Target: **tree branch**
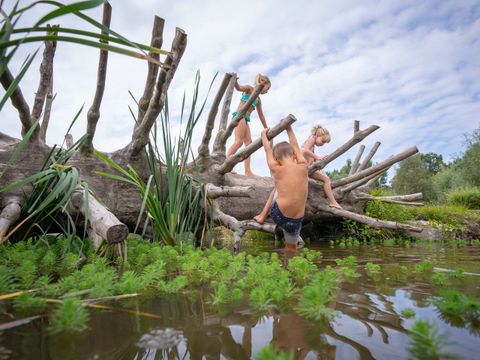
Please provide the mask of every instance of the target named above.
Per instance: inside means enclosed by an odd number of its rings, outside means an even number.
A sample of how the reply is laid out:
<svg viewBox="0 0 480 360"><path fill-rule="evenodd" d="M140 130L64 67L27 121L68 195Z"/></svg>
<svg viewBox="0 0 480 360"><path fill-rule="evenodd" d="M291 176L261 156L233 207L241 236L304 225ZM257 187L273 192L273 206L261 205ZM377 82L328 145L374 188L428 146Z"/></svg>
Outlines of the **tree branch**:
<svg viewBox="0 0 480 360"><path fill-rule="evenodd" d="M380 171L385 169L400 161L413 155L418 152L416 145L396 155L392 156L381 162L371 167L361 171L355 174L332 182L332 188L333 188L348 184Z"/></svg>
<svg viewBox="0 0 480 360"><path fill-rule="evenodd" d="M135 126L136 127L141 123L143 119L153 93L159 69L159 65L153 62L148 61L148 71L145 85L143 94L139 101L138 108L137 122ZM161 48L163 41L163 32L164 28L165 20L155 15L154 22L152 32L151 42L150 47ZM160 59L160 55L153 52L149 52L149 56L159 61Z"/></svg>
<svg viewBox="0 0 480 360"><path fill-rule="evenodd" d="M220 197L250 197L250 193L253 187L247 186L217 186L210 183L206 185L207 198L214 199Z"/></svg>
<svg viewBox="0 0 480 360"><path fill-rule="evenodd" d="M421 227L390 221L381 220L352 212L342 209L333 208L327 205L319 204L315 204L314 207L318 210L330 213L337 216L350 219L359 222L366 224L376 229L386 228L393 229L408 230L406 231L420 232L423 230Z"/></svg>
<svg viewBox="0 0 480 360"><path fill-rule="evenodd" d="M214 142L213 149L213 153L217 156L221 155L225 158L226 149L225 142L222 141L230 114L230 109L236 80L236 74L232 72L232 76L229 83L224 100L220 120L218 131Z"/></svg>
<svg viewBox="0 0 480 360"><path fill-rule="evenodd" d="M18 111L20 120L22 124L22 129L21 133L24 137L33 124L28 103L26 101L19 85L18 84L16 88L10 97L12 104ZM8 66L0 77L0 81L5 90L6 91L14 81L14 77L8 68ZM32 136L32 140L38 139L38 126Z"/></svg>
<svg viewBox="0 0 480 360"><path fill-rule="evenodd" d="M342 195L347 193L357 188L358 188L367 183L371 180L379 177L385 172L389 169L388 168L379 171L370 175L364 177L358 180L344 186L339 189L338 189Z"/></svg>
<svg viewBox="0 0 480 360"><path fill-rule="evenodd" d="M373 132L380 128L379 126L373 125L367 128L367 129L355 132L352 138L343 145L337 149L323 160L317 161L313 163L313 164L309 166L309 173L310 175L317 170L324 168L326 165L340 156L356 144L360 142L369 135Z"/></svg>
<svg viewBox="0 0 480 360"><path fill-rule="evenodd" d="M170 53L165 60L159 74L154 92L151 98L145 115L142 121L134 131L131 142L128 147L131 156L136 156L145 147L149 140L149 133L158 116L163 108L169 87L186 47L187 41L187 34L181 29L176 27L176 34L172 44L172 48Z"/></svg>
<svg viewBox="0 0 480 360"><path fill-rule="evenodd" d="M201 144L198 149L198 155L197 160L200 165L204 160L208 158L210 154L209 149L209 144L214 126L216 116L218 112L218 108L222 98L228 86L233 75L232 73L226 73L218 91L213 101L207 120L204 133Z"/></svg>
<svg viewBox="0 0 480 360"><path fill-rule="evenodd" d="M104 92L108 58L108 51L102 49L100 52L97 75L97 82L95 94L93 102L87 114L87 127L85 140L80 149L82 153L89 154L93 152L93 139L100 114L100 107ZM108 28L110 27L112 7L108 2L105 1L103 11L103 18L102 22L104 26ZM102 35L107 35L107 32L101 31ZM106 43L108 41L101 41Z"/></svg>
<svg viewBox="0 0 480 360"><path fill-rule="evenodd" d="M380 142L376 142L365 159L363 160L361 164L356 171L357 172L362 170L366 168L367 167L369 162L373 157L381 144Z"/></svg>
<svg viewBox="0 0 480 360"><path fill-rule="evenodd" d="M44 41L45 47L43 54L43 58L40 67L40 79L37 91L35 97L31 115L32 123L36 122L40 118L43 109L45 105L44 120L47 119L46 123L40 126L39 137L41 141L45 142L45 136L48 125L51 107L53 81L53 64L57 43L56 41ZM52 26L50 31L47 32L47 35L56 34L56 26ZM50 102L46 99L50 96ZM48 110L48 114L46 117L45 115Z"/></svg>
<svg viewBox="0 0 480 360"><path fill-rule="evenodd" d="M235 167L235 165L243 161L247 158L253 153L262 147L262 142L261 138L258 138L250 144L235 154L227 158L224 162L219 168L218 171L221 175L229 172ZM296 121L296 118L290 114L286 118L282 119L279 123L268 131L267 136L269 140L275 137Z"/></svg>
<svg viewBox="0 0 480 360"><path fill-rule="evenodd" d="M351 166L351 168L349 172L349 176L350 175L354 174L357 170L359 166L359 163L365 149L365 146L363 145L362 144L359 148L355 158Z"/></svg>

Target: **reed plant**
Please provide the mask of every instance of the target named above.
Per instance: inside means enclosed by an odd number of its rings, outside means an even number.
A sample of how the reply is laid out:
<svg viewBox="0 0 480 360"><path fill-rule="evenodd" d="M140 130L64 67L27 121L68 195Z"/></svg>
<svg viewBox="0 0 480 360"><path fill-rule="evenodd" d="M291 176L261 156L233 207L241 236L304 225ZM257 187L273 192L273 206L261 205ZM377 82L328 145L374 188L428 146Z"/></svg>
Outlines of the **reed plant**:
<svg viewBox="0 0 480 360"><path fill-rule="evenodd" d="M206 226L205 215L206 204L204 187L199 179L194 160L191 164L187 163L192 153L193 131L204 108L206 99L197 110L200 77L198 72L195 79L192 101L186 121L184 120L185 108L185 95L182 101L179 133L176 139L172 133L172 127L167 99L160 115L161 133L161 139L158 138L157 126L153 128L152 139L147 148L146 155L150 174L145 182L134 168L128 165L126 170L101 153L96 151L97 156L117 171L120 175L103 172L97 172L104 176L130 184L137 188L142 196L142 202L135 232L139 229L145 211L147 215L146 220L143 224L144 232L148 224L152 225L154 241L170 245L182 244L192 242L194 236L198 233L201 226ZM159 140L163 146L163 152L160 152L158 144Z"/></svg>

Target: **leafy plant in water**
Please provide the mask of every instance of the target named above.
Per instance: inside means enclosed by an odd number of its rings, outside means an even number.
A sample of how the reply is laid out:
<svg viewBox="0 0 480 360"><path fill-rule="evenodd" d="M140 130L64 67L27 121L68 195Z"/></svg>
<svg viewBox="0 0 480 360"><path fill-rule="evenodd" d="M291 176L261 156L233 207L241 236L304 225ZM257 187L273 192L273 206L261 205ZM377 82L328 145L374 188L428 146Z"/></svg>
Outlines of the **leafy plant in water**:
<svg viewBox="0 0 480 360"><path fill-rule="evenodd" d="M431 280L433 285L440 286L449 286L450 284L450 280L448 276L444 273L436 273L432 275Z"/></svg>
<svg viewBox="0 0 480 360"><path fill-rule="evenodd" d="M264 347L255 355L254 359L257 360L292 360L294 359L294 355L292 353L288 353L277 349L271 345L268 345Z"/></svg>
<svg viewBox="0 0 480 360"><path fill-rule="evenodd" d="M427 259L422 262L418 263L414 265L414 272L417 273L429 273L433 271L433 265L432 261Z"/></svg>
<svg viewBox="0 0 480 360"><path fill-rule="evenodd" d="M338 257L335 261L338 266L352 268L357 266L357 259L355 256L351 255L349 256L339 260Z"/></svg>
<svg viewBox="0 0 480 360"><path fill-rule="evenodd" d="M50 324L49 328L52 333L61 333L59 332L72 333L81 332L87 328L87 323L89 319L89 315L86 309L81 304L79 300L75 298L71 298L63 301L56 308L50 320Z"/></svg>
<svg viewBox="0 0 480 360"><path fill-rule="evenodd" d="M316 320L332 320L335 314L334 310L327 307L328 302L334 300L336 287L337 276L336 272L329 267L327 267L324 271L317 273L313 278L311 283L303 288L303 292L299 300L299 302L295 310L301 315L309 319Z"/></svg>
<svg viewBox="0 0 480 360"><path fill-rule="evenodd" d="M406 318L410 318L415 317L416 314L414 310L410 308L406 308L401 311L401 315Z"/></svg>
<svg viewBox="0 0 480 360"><path fill-rule="evenodd" d="M315 265L310 263L306 258L296 256L290 259L288 263L288 267L287 267L290 272L293 279L297 284L302 285L307 283L310 278L318 269Z"/></svg>
<svg viewBox="0 0 480 360"><path fill-rule="evenodd" d="M369 276L379 275L381 272L381 268L379 264L376 264L369 262L366 265L366 271Z"/></svg>
<svg viewBox="0 0 480 360"><path fill-rule="evenodd" d="M473 319L480 320L480 301L453 289L448 289L440 292L440 296L433 299L432 303L436 305L443 315L447 316L460 318L464 320Z"/></svg>
<svg viewBox="0 0 480 360"><path fill-rule="evenodd" d="M457 358L454 354L446 352L443 349L453 343L448 341L448 334L440 334L438 327L435 323L430 323L424 320L416 320L409 333L410 341L409 350L412 355L419 359L453 359Z"/></svg>
<svg viewBox="0 0 480 360"><path fill-rule="evenodd" d="M45 311L47 307L47 303L45 300L32 295L29 293L23 293L17 297L13 301L13 306L15 310L19 313L23 315L30 315L39 314Z"/></svg>

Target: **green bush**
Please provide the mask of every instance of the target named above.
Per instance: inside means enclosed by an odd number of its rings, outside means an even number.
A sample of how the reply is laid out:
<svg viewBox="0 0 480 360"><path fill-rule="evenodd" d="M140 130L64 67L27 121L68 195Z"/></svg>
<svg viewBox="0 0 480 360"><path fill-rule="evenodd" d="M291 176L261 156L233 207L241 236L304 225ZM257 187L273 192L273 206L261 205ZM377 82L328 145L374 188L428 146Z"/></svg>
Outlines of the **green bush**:
<svg viewBox="0 0 480 360"><path fill-rule="evenodd" d="M405 206L391 204L375 200L377 201L369 201L366 207L365 212L366 215L378 218L384 220L388 220L400 222L405 222L413 220L413 216L408 210Z"/></svg>
<svg viewBox="0 0 480 360"><path fill-rule="evenodd" d="M476 187L464 187L451 191L447 196L447 200L449 204L463 206L469 209L480 209L480 188Z"/></svg>

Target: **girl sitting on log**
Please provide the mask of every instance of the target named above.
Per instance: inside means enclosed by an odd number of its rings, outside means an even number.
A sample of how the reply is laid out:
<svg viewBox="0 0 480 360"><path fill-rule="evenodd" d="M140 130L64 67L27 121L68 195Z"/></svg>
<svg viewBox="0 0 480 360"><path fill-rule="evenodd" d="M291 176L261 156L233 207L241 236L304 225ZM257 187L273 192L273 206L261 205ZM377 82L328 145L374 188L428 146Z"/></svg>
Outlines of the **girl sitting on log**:
<svg viewBox="0 0 480 360"><path fill-rule="evenodd" d="M311 131L311 134L303 144L302 147L302 152L307 162L307 165L311 165L315 161L325 159L325 156L315 154L315 146L321 146L331 141L331 136L327 129L324 128L320 125L314 125ZM318 170L309 176L313 179L323 181L324 192L329 202L329 206L340 209L342 208L335 199L332 191L330 178L327 176L323 170ZM274 187L261 213L253 218L253 219L262 225L268 216L276 189Z"/></svg>
<svg viewBox="0 0 480 360"><path fill-rule="evenodd" d="M258 97L247 111L244 117L240 121L238 125L234 130L235 138L234 142L227 152L227 157L232 155L237 152L240 147L244 144L247 146L252 142L250 129L249 125L251 117L251 113L256 109L261 122L264 128L267 128L267 124L264 116L260 97ZM259 73L254 80L254 86L246 85L239 85L237 80L235 84L235 89L243 92L237 111L232 114L234 118L241 107L242 107L249 98L253 91L255 86L260 85L264 85L261 94L266 94L271 87L271 83L268 77ZM250 163L250 157L244 161L245 167L245 176L254 176L251 170Z"/></svg>

